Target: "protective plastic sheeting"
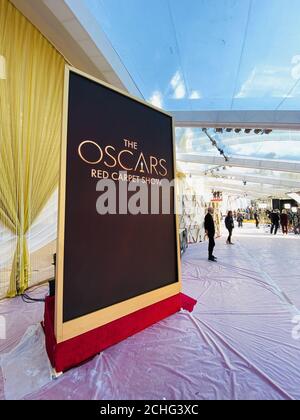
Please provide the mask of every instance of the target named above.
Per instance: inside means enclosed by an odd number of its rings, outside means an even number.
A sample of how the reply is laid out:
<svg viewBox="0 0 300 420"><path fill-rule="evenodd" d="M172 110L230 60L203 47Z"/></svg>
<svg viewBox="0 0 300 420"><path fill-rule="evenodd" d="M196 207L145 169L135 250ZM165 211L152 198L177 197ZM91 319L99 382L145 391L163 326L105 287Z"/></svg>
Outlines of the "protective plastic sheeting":
<svg viewBox="0 0 300 420"><path fill-rule="evenodd" d="M0 361L2 369L4 382L4 390L5 398L9 400L14 400L21 399L30 392L37 391L51 380L52 372L50 363L45 349L44 338L44 333L41 325L37 324L28 328L28 329L18 345L9 353L0 356Z"/></svg>
<svg viewBox="0 0 300 420"><path fill-rule="evenodd" d="M190 247L183 259L184 292L199 300L193 315L181 312L107 350L86 364L66 373L56 381L51 381L38 391L29 392L25 399L196 399L300 399L300 340L295 340L295 325L291 322L300 313L297 307L299 300L298 273L300 250L300 238L292 236L284 238L280 235L274 239L263 231L256 231L252 226L236 233L235 246L226 246L223 239L218 240L215 254L220 258L218 264L207 262L207 243ZM7 344L0 340L0 351L13 347L21 338L28 326L42 319L42 305L26 305L19 300L0 302L0 315L5 314L9 327ZM0 398L4 398L2 380L0 375ZM35 293L46 293L42 290Z"/></svg>

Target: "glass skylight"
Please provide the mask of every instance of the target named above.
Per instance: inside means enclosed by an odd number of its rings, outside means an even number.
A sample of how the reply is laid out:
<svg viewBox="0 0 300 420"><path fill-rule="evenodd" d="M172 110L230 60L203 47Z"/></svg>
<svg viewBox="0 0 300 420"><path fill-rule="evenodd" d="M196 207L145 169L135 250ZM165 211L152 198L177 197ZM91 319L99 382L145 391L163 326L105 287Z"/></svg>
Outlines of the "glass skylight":
<svg viewBox="0 0 300 420"><path fill-rule="evenodd" d="M300 132L290 131L275 131L270 134L257 135L252 132L251 134L246 134L242 132L239 135L233 132L218 134L212 129L207 131L216 141L218 145L223 149L228 156L235 157L242 157L262 159L267 159L289 161L300 161ZM211 143L208 137L201 129L181 128L176 128L177 146L178 153L194 153L218 156L218 151Z"/></svg>
<svg viewBox="0 0 300 420"><path fill-rule="evenodd" d="M294 0L140 0L84 0L103 29L146 100L167 110L295 110L300 109L300 0Z"/></svg>

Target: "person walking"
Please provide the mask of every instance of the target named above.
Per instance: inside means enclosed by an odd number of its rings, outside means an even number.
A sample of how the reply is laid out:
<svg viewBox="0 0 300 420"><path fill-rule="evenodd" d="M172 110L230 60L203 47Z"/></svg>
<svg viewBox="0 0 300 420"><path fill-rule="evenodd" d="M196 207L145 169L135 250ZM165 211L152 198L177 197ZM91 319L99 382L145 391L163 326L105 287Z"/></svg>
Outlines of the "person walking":
<svg viewBox="0 0 300 420"><path fill-rule="evenodd" d="M208 259L211 261L216 262L217 258L213 255L213 253L215 246L215 232L216 234L214 219L213 220L214 208L210 207L206 216L205 217L204 225L205 231L208 237L209 241L208 251L209 255Z"/></svg>
<svg viewBox="0 0 300 420"><path fill-rule="evenodd" d="M232 240L232 235L234 227L233 212L231 211L229 211L227 216L225 219L225 225L229 233L228 239L227 240L227 244L232 245L233 245Z"/></svg>
<svg viewBox="0 0 300 420"><path fill-rule="evenodd" d="M271 227L271 233L272 235L274 231L274 235L278 235L277 234L279 227L280 221L279 210L273 210L271 214L270 213Z"/></svg>
<svg viewBox="0 0 300 420"><path fill-rule="evenodd" d="M282 229L283 234L289 235L288 234L288 215L286 210L282 210L282 212L280 216L280 221Z"/></svg>

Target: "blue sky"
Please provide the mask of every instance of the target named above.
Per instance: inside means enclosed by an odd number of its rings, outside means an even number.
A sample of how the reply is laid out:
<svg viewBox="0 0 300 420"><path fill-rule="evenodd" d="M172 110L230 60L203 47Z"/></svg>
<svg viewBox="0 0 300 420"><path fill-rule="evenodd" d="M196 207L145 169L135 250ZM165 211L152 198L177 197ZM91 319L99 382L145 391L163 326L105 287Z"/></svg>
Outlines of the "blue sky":
<svg viewBox="0 0 300 420"><path fill-rule="evenodd" d="M283 110L300 109L300 0L91 0L84 0L96 17L136 83L146 99L168 110L221 110L234 109Z"/></svg>

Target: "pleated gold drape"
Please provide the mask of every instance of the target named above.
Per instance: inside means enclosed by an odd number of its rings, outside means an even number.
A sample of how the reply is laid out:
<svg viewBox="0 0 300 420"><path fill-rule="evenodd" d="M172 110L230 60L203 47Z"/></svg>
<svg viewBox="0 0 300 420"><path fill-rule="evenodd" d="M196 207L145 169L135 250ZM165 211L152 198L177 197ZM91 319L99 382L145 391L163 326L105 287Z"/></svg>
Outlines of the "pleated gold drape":
<svg viewBox="0 0 300 420"><path fill-rule="evenodd" d="M64 59L30 22L7 0L0 0L0 222L16 235L16 248L12 264L9 290L6 296L11 297L23 293L28 286L30 275L30 262L26 234L56 188L58 180L60 135L61 127L63 81L64 73Z"/></svg>

